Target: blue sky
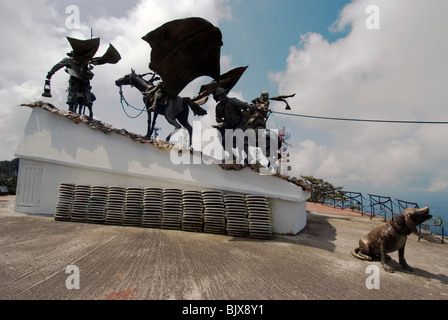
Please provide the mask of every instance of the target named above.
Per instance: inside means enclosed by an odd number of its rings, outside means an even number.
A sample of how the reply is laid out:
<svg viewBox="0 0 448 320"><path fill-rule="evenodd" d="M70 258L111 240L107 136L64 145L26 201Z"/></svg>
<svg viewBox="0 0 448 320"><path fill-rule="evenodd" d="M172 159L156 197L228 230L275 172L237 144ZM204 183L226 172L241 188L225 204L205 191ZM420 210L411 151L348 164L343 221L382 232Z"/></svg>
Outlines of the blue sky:
<svg viewBox="0 0 448 320"><path fill-rule="evenodd" d="M242 65L249 65L245 75L239 84L251 96L255 96L265 89L277 95L278 94L276 84L271 81L268 76L270 72L277 72L286 68L286 60L291 46L297 46L300 40L300 35L309 32L316 32L322 34L328 41L332 42L344 36L347 32L330 32L330 27L337 19L342 8L351 1L343 0L282 0L278 1L266 0L231 0L230 4L232 8L232 19L228 21L224 20L220 25L223 35L224 45L222 49L223 54L231 56L233 61Z"/></svg>
<svg viewBox="0 0 448 320"><path fill-rule="evenodd" d="M92 85L97 98L93 109L97 119L142 135L146 130L146 118L127 119L119 103L118 90L112 82L134 68L140 73L148 72L150 47L140 37L167 21L190 16L201 16L219 27L223 33L222 70L248 65L248 69L231 94L248 102L259 95L261 91L268 90L271 95L297 93L291 101L291 113L348 118L431 121L447 121L448 84L448 40L446 36L448 3L444 0L423 1L419 0L228 0L134 0L130 1L107 0L5 0L0 3L0 28L3 38L11 41L0 44L3 56L0 62L0 133L3 138L0 150L0 159L12 159L30 112L16 106L41 99L44 76L54 64L64 57L69 47L65 36L83 38L90 37L90 27L102 42L98 55L104 52L108 42L113 43L124 57L117 65L97 67ZM342 186L348 190L389 196L433 206L440 214L448 204L448 126L351 123L291 117L272 114L267 125L273 129L285 125L290 132L292 175L312 175ZM53 104L64 110L68 78L63 71L52 77ZM381 29L373 30L366 28L366 8L373 3L380 11ZM68 30L66 9L70 4L80 8L80 29ZM125 88L126 99L137 106L141 106L141 94L130 88ZM214 104L207 104L209 115L202 118L203 128L213 124ZM157 121L163 138L172 130L163 118ZM195 82L181 94L194 96L201 83ZM284 111L284 104L271 103L273 111Z"/></svg>

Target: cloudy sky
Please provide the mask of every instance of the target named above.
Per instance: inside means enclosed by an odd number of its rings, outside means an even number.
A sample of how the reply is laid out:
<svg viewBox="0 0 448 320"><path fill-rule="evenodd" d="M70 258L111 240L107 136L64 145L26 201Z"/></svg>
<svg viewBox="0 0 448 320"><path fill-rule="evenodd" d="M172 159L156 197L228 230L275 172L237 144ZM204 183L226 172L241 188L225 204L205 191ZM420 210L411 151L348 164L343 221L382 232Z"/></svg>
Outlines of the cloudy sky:
<svg viewBox="0 0 448 320"><path fill-rule="evenodd" d="M92 28L94 36L102 38L98 55L103 53L110 42L121 52L122 60L116 65L97 66L92 84L97 100L94 105L95 118L127 130L142 134L146 132L146 116L131 120L123 112L114 80L135 69L140 73L148 72L150 46L140 38L167 21L192 16L204 17L222 30L223 36L221 71L225 72L236 66L250 66L231 94L248 102L267 89L273 95L297 93L290 101L292 114L331 117L367 119L431 121L448 121L448 39L446 35L448 2L443 0L353 0L220 0L134 0L130 1L80 0L1 0L0 5L0 31L2 35L0 69L0 131L1 137L0 160L11 160L31 111L19 104L40 100L45 76L49 69L71 50L65 36L88 39ZM439 215L448 202L448 125L375 123L326 120L272 114L268 126L275 129L285 126L290 133L292 176L312 175L342 186L345 190L389 196L436 207ZM51 78L53 98L48 101L64 110L68 75L61 70ZM125 87L127 101L142 108L141 96L134 88ZM200 84L211 79L199 79L184 89L183 96L195 96ZM213 124L214 104L207 104L208 115L202 119L204 128ZM79 28L72 28L72 5L79 9ZM160 117L161 137L167 136L171 127ZM284 111L284 104L271 103L273 111ZM378 17L365 9L374 4L379 11Z"/></svg>

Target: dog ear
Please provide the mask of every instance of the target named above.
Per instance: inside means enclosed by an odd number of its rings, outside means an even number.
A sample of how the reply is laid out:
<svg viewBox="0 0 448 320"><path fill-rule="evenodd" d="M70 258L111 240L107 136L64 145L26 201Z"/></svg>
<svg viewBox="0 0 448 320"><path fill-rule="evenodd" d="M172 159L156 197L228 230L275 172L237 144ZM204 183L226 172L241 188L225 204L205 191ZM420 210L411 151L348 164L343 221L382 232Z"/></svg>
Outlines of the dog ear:
<svg viewBox="0 0 448 320"><path fill-rule="evenodd" d="M408 227L410 231L416 233L418 232L415 224L411 217L411 212L407 211L405 213L404 211L405 223L407 227Z"/></svg>

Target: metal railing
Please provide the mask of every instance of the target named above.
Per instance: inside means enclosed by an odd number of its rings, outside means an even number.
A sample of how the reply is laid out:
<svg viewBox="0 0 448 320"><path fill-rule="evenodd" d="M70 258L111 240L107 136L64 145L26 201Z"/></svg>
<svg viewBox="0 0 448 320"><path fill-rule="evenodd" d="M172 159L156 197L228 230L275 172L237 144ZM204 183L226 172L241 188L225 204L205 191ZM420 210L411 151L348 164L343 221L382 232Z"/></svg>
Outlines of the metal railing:
<svg viewBox="0 0 448 320"><path fill-rule="evenodd" d="M384 218L384 221L387 221L407 208L419 208L418 203L406 201L398 199L394 202L391 197L378 195L368 194L368 198L364 197L361 192L345 191L339 191L338 193L334 193L323 200L323 204L329 205L343 210L347 209L358 212L362 215L369 214L371 219L375 216L380 216ZM419 225L418 230L418 240L419 240L425 237L433 239L439 239L443 245L445 237L445 228L443 219L439 216L433 216L433 218Z"/></svg>
<svg viewBox="0 0 448 320"><path fill-rule="evenodd" d="M371 219L376 215L383 216L385 221L387 220L387 215L390 214L390 218L389 219L393 217L394 216L393 203L392 199L389 197L385 196L375 195L369 194L370 202L370 212L371 214L370 219Z"/></svg>

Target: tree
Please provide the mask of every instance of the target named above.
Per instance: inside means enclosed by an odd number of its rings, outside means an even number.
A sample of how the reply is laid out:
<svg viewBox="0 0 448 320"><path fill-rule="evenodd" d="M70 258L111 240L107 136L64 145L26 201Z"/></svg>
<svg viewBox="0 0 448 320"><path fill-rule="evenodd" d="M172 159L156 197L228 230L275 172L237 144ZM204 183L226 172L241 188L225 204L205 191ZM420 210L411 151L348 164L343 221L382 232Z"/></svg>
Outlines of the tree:
<svg viewBox="0 0 448 320"><path fill-rule="evenodd" d="M5 186L7 187L10 194L15 194L16 192L17 181L17 177L19 165L19 160L20 159L16 158L10 161L0 161L0 184L1 186Z"/></svg>
<svg viewBox="0 0 448 320"><path fill-rule="evenodd" d="M330 183L322 179L316 178L312 176L301 176L301 180L306 186L307 184L307 189L311 191L311 196L308 200L308 202L320 203L324 203L329 200L333 200L335 198L343 198L344 196L342 191L343 187L340 186L336 187Z"/></svg>

